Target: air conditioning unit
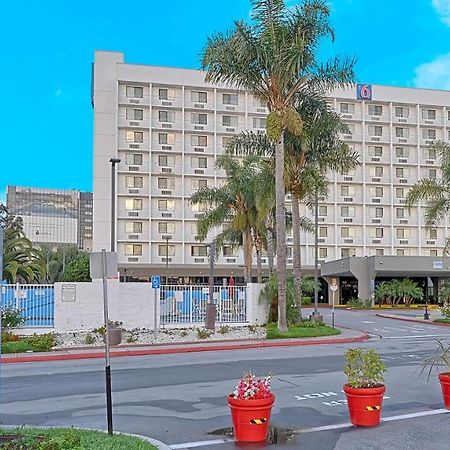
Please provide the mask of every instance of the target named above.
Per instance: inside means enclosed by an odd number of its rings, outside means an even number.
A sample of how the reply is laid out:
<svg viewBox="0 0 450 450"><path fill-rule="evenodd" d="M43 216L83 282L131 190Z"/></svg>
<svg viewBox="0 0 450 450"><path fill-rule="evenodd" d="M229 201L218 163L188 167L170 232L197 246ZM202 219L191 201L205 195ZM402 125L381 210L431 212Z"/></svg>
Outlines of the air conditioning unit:
<svg viewBox="0 0 450 450"><path fill-rule="evenodd" d="M369 118L370 120L379 121L380 119L379 117L375 116L370 116Z"/></svg>
<svg viewBox="0 0 450 450"><path fill-rule="evenodd" d="M325 222L325 218L323 217L319 217L318 220L318 222Z"/></svg>
<svg viewBox="0 0 450 450"><path fill-rule="evenodd" d="M194 258L194 263L203 263L205 262L205 258Z"/></svg>
<svg viewBox="0 0 450 450"><path fill-rule="evenodd" d="M138 171L141 169L137 166L129 166L129 171Z"/></svg>
<svg viewBox="0 0 450 450"><path fill-rule="evenodd" d="M429 245L435 245L436 243L436 241L434 240L428 240L425 242Z"/></svg>
<svg viewBox="0 0 450 450"><path fill-rule="evenodd" d="M399 158L398 161L400 163L407 163L408 161L407 159L403 158Z"/></svg>
<svg viewBox="0 0 450 450"><path fill-rule="evenodd" d="M161 172L164 173L172 173L172 168L168 167L161 167Z"/></svg>
<svg viewBox="0 0 450 450"><path fill-rule="evenodd" d="M194 172L194 174L204 174L204 170L202 169L195 169Z"/></svg>
<svg viewBox="0 0 450 450"><path fill-rule="evenodd" d="M381 178L379 177L372 177L372 182L381 182Z"/></svg>
<svg viewBox="0 0 450 450"><path fill-rule="evenodd" d="M425 124L427 124L431 125L435 122L432 120L425 120Z"/></svg>
<svg viewBox="0 0 450 450"><path fill-rule="evenodd" d="M318 198L319 203L320 202L324 202L325 201L325 197L321 196L319 197Z"/></svg>
<svg viewBox="0 0 450 450"><path fill-rule="evenodd" d="M404 138L398 138L398 142L401 143L407 143L408 140Z"/></svg>
<svg viewBox="0 0 450 450"><path fill-rule="evenodd" d="M352 140L353 136L352 134L345 134L344 133L343 138L348 140Z"/></svg>
<svg viewBox="0 0 450 450"><path fill-rule="evenodd" d="M172 128L173 124L171 123L162 123L161 126L163 128Z"/></svg>
<svg viewBox="0 0 450 450"><path fill-rule="evenodd" d="M400 204L406 204L406 199L398 199Z"/></svg>
<svg viewBox="0 0 450 450"><path fill-rule="evenodd" d="M225 109L229 111L234 111L236 108L233 106L226 106L226 107Z"/></svg>
<svg viewBox="0 0 450 450"><path fill-rule="evenodd" d="M433 140L431 139L426 139L425 142L425 144L433 144Z"/></svg>
<svg viewBox="0 0 450 450"><path fill-rule="evenodd" d="M350 119L352 118L352 114L341 114L341 117L344 119Z"/></svg>
<svg viewBox="0 0 450 450"><path fill-rule="evenodd" d="M406 184L408 182L407 179L400 179L399 182L401 184Z"/></svg>
<svg viewBox="0 0 450 450"><path fill-rule="evenodd" d="M381 240L379 239L372 239L372 243L375 244L380 244L381 242Z"/></svg>
<svg viewBox="0 0 450 450"><path fill-rule="evenodd" d="M202 154L205 150L203 147L195 147L194 150L194 152L202 152Z"/></svg>
<svg viewBox="0 0 450 450"><path fill-rule="evenodd" d="M128 235L128 239L133 240L139 239L139 235L138 234L134 234L132 235Z"/></svg>
<svg viewBox="0 0 450 450"><path fill-rule="evenodd" d="M373 162L380 162L380 157L372 157L371 160Z"/></svg>
<svg viewBox="0 0 450 450"><path fill-rule="evenodd" d="M344 176L343 179L345 181L353 181L353 177L349 176Z"/></svg>
<svg viewBox="0 0 450 450"><path fill-rule="evenodd" d="M128 262L138 262L139 260L139 258L135 257L128 257Z"/></svg>
<svg viewBox="0 0 450 450"><path fill-rule="evenodd" d="M164 190L162 190L161 193L161 195L168 195L168 196L172 195L172 191Z"/></svg>
<svg viewBox="0 0 450 450"><path fill-rule="evenodd" d="M345 202L353 202L353 198L348 197L344 197L343 200Z"/></svg>
<svg viewBox="0 0 450 450"><path fill-rule="evenodd" d="M372 203L381 203L381 198L372 198Z"/></svg>
<svg viewBox="0 0 450 450"><path fill-rule="evenodd" d="M170 101L162 101L162 105L165 106L171 106L172 104L172 102Z"/></svg>
<svg viewBox="0 0 450 450"><path fill-rule="evenodd" d="M204 104L195 103L194 106L196 108L204 108Z"/></svg>
<svg viewBox="0 0 450 450"><path fill-rule="evenodd" d="M140 148L139 144L129 144L129 148L132 149L138 149Z"/></svg>
<svg viewBox="0 0 450 450"><path fill-rule="evenodd" d="M194 128L194 130L204 130L204 126L200 125L195 125Z"/></svg>
<svg viewBox="0 0 450 450"><path fill-rule="evenodd" d="M426 159L425 164L431 164L431 165L435 163L435 161L433 160L427 160Z"/></svg>
<svg viewBox="0 0 450 450"><path fill-rule="evenodd" d="M292 264L293 262L293 258L287 258L287 262L288 264Z"/></svg>
<svg viewBox="0 0 450 450"><path fill-rule="evenodd" d="M351 244L353 243L353 239L344 239L344 243L347 244Z"/></svg>
<svg viewBox="0 0 450 450"><path fill-rule="evenodd" d="M130 121L129 124L131 126L138 126L141 124L138 122L134 121Z"/></svg>
<svg viewBox="0 0 450 450"><path fill-rule="evenodd" d="M372 221L372 223L378 224L381 223L381 219L379 218L373 218Z"/></svg>
<svg viewBox="0 0 450 450"><path fill-rule="evenodd" d="M399 243L401 245L406 245L408 244L408 240L400 240Z"/></svg>
<svg viewBox="0 0 450 450"><path fill-rule="evenodd" d="M162 235L161 238L163 240L171 240L172 238L172 236L170 235Z"/></svg>
<svg viewBox="0 0 450 450"><path fill-rule="evenodd" d="M140 100L134 99L129 99L129 103L132 104L139 104L140 102Z"/></svg>
<svg viewBox="0 0 450 450"><path fill-rule="evenodd" d="M201 218L203 215L203 213L197 213L193 215L195 216L193 217L197 218Z"/></svg>
<svg viewBox="0 0 450 450"><path fill-rule="evenodd" d="M168 262L172 262L172 258L168 257L170 258L166 257L163 257L161 258L162 262L166 263Z"/></svg>
<svg viewBox="0 0 450 450"><path fill-rule="evenodd" d="M172 146L164 145L162 145L161 148L163 150L172 150Z"/></svg>
<svg viewBox="0 0 450 450"><path fill-rule="evenodd" d="M399 222L401 224L408 224L408 220L406 219L400 219Z"/></svg>
<svg viewBox="0 0 450 450"><path fill-rule="evenodd" d="M266 108L256 108L256 111L262 113L266 113Z"/></svg>
<svg viewBox="0 0 450 450"><path fill-rule="evenodd" d="M236 258L226 258L225 261L227 263L236 263Z"/></svg>
<svg viewBox="0 0 450 450"><path fill-rule="evenodd" d="M344 218L343 222L346 223L351 223L353 222L353 218Z"/></svg>
<svg viewBox="0 0 450 450"><path fill-rule="evenodd" d="M235 132L235 128L231 127L227 127L224 129L228 132L233 132L233 133Z"/></svg>
<svg viewBox="0 0 450 450"><path fill-rule="evenodd" d="M139 193L139 189L129 189L128 193L131 194L137 194Z"/></svg>
<svg viewBox="0 0 450 450"><path fill-rule="evenodd" d="M318 243L325 243L325 239L323 238L318 238Z"/></svg>
<svg viewBox="0 0 450 450"><path fill-rule="evenodd" d="M163 213L160 215L164 218L167 218L172 217L172 213Z"/></svg>
<svg viewBox="0 0 450 450"><path fill-rule="evenodd" d="M407 119L403 118L398 118L397 121L401 123L406 123L407 121Z"/></svg>
<svg viewBox="0 0 450 450"><path fill-rule="evenodd" d="M380 137L377 137L371 136L371 141L374 141L378 142L380 141Z"/></svg>
<svg viewBox="0 0 450 450"><path fill-rule="evenodd" d="M132 212L128 212L128 216L131 217L139 217L139 212L134 212L134 211Z"/></svg>

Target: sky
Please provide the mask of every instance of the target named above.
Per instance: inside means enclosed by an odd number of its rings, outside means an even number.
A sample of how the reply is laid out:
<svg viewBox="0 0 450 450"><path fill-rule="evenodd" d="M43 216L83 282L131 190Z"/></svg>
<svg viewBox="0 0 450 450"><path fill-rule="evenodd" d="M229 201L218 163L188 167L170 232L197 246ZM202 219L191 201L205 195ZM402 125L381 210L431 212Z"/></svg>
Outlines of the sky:
<svg viewBox="0 0 450 450"><path fill-rule="evenodd" d="M216 32L228 30L236 19L250 20L250 0L135 0L131 2L113 0L3 0L0 29L0 81L3 106L0 110L0 127L3 137L0 144L0 201L4 201L6 185L92 190L92 126L93 114L90 102L90 73L95 49L124 52L125 62L199 69L200 54L208 36ZM425 88L450 89L450 0L330 0L331 21L336 33L335 43L325 43L319 52L323 59L336 54L354 56L357 60L356 71L359 82ZM290 6L297 0L286 0Z"/></svg>

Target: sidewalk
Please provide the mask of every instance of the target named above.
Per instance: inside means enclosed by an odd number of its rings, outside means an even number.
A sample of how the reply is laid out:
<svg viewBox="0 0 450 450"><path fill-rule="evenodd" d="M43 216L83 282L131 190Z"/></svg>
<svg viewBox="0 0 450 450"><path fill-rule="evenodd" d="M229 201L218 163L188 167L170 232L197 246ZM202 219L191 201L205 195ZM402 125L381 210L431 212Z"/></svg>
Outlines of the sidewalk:
<svg viewBox="0 0 450 450"><path fill-rule="evenodd" d="M441 323L433 322L433 320L441 318L440 312L431 310L428 311L429 315L429 320L424 320L424 309L420 310L411 310L397 311L399 310L379 313L381 312L376 313L376 316L386 318L397 320L412 322L420 323L424 323L430 325L443 326L448 327L450 324Z"/></svg>
<svg viewBox="0 0 450 450"><path fill-rule="evenodd" d="M364 341L368 339L368 335L359 331L352 330L340 327L341 334L337 336L327 336L312 338L290 339L281 339L267 340L263 339L204 342L197 342L177 344L169 344L129 345L123 345L111 348L111 357L144 356L151 355L185 353L194 352L217 351L246 349L259 348L288 347L308 345L331 344L351 343ZM104 350L100 347L94 348L82 348L62 350L42 353L25 353L1 355L0 363L9 363L89 359L104 358Z"/></svg>

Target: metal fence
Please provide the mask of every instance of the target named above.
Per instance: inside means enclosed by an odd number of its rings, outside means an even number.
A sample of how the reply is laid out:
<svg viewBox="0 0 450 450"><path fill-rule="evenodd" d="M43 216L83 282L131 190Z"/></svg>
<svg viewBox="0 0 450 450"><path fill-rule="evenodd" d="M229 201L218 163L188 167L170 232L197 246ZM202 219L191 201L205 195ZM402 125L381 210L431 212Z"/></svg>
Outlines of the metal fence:
<svg viewBox="0 0 450 450"><path fill-rule="evenodd" d="M21 315L26 321L20 326L27 327L54 327L54 285L32 285L16 284L14 285L1 285L2 292L1 301L3 308L16 308L20 310Z"/></svg>
<svg viewBox="0 0 450 450"><path fill-rule="evenodd" d="M209 287L202 285L162 285L160 288L160 320L161 324L180 324L201 323L205 321L206 308L209 298ZM247 321L247 295L246 286L214 286L213 295L213 301L216 305L217 311L216 320L220 323L241 323Z"/></svg>

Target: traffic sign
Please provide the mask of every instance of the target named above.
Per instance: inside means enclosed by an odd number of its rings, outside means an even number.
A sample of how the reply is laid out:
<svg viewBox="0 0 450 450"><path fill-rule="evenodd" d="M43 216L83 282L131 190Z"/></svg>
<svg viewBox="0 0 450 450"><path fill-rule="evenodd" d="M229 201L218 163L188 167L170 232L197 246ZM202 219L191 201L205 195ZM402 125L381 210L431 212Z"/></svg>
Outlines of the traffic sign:
<svg viewBox="0 0 450 450"><path fill-rule="evenodd" d="M330 285L330 289L332 292L336 292L338 288L337 284L332 284Z"/></svg>
<svg viewBox="0 0 450 450"><path fill-rule="evenodd" d="M151 282L152 288L157 289L161 288L160 287L160 276L152 276L151 278Z"/></svg>

